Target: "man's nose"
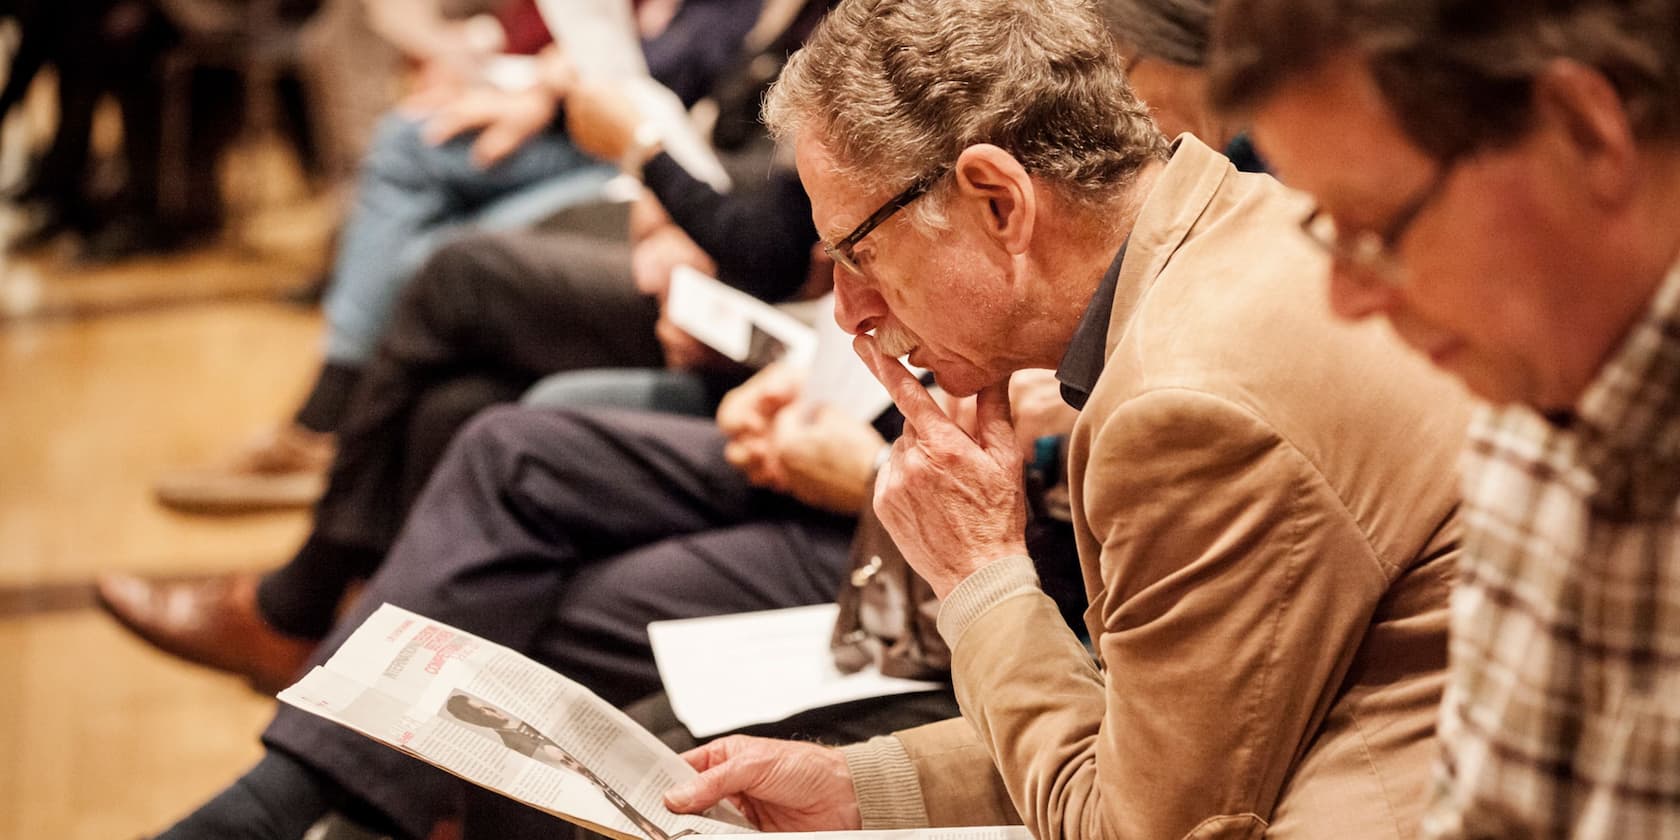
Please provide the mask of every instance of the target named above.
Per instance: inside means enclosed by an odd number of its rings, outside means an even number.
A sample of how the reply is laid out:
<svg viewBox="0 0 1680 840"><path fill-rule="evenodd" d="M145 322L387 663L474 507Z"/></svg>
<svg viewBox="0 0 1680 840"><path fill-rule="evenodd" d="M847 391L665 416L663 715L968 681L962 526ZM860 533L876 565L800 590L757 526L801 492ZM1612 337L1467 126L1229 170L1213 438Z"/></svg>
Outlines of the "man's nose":
<svg viewBox="0 0 1680 840"><path fill-rule="evenodd" d="M835 271L835 318L839 326L849 334L858 335L874 329L880 319L888 313L884 298L859 276L838 267Z"/></svg>

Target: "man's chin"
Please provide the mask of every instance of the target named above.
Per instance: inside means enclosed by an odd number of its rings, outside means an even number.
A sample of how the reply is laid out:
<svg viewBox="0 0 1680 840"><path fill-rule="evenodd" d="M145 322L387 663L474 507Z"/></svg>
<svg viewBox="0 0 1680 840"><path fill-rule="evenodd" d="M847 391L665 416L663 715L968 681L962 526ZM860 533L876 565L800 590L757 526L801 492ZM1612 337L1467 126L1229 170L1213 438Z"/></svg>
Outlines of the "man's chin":
<svg viewBox="0 0 1680 840"><path fill-rule="evenodd" d="M930 370L938 387L947 394L959 398L973 396L993 382L986 381L972 370L942 372L938 367L931 367Z"/></svg>

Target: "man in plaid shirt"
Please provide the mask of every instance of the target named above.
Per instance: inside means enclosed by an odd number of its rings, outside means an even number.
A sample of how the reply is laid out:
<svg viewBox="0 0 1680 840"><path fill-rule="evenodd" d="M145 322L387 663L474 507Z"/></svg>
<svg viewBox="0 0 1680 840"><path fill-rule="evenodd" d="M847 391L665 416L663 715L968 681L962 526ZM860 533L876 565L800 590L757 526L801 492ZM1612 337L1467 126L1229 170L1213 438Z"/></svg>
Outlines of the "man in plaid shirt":
<svg viewBox="0 0 1680 840"><path fill-rule="evenodd" d="M1384 315L1401 337L1484 399L1464 460L1465 554L1452 606L1451 674L1440 721L1441 762L1424 836L1447 838L1680 838L1680 0L1226 0L1211 84L1216 104L1250 117L1261 153L1282 177L1320 201L1302 229L1334 256L1329 301L1347 319Z"/></svg>

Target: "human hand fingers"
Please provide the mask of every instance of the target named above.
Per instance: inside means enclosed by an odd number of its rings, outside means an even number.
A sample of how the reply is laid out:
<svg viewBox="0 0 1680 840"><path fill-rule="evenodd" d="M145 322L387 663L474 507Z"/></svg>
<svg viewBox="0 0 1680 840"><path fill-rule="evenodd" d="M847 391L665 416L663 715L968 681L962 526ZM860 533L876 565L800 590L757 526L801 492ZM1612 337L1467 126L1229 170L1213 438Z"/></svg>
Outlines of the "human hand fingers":
<svg viewBox="0 0 1680 840"><path fill-rule="evenodd" d="M952 433L965 434L951 422L928 391L899 360L885 356L873 336L861 335L854 338L854 349L872 373L888 392L894 403L905 418L907 432L913 425L918 437L932 441L948 440Z"/></svg>
<svg viewBox="0 0 1680 840"><path fill-rule="evenodd" d="M526 141L532 134L519 127L510 125L504 122L495 122L486 127L473 142L470 153L474 164L481 168L487 169L500 162Z"/></svg>
<svg viewBox="0 0 1680 840"><path fill-rule="evenodd" d="M422 131L423 140L432 145L441 145L465 133L482 128L494 119L496 110L485 96L479 92L460 97L437 109L426 122Z"/></svg>
<svg viewBox="0 0 1680 840"><path fill-rule="evenodd" d="M840 751L818 745L733 735L682 755L700 775L665 792L665 806L677 813L698 813L726 799L736 802L759 829L781 831L805 831L859 828L861 823L849 770Z"/></svg>
<svg viewBox="0 0 1680 840"><path fill-rule="evenodd" d="M1006 381L988 386L977 395L974 424L971 435L982 448L996 456L1019 456L1017 448L1008 383Z"/></svg>

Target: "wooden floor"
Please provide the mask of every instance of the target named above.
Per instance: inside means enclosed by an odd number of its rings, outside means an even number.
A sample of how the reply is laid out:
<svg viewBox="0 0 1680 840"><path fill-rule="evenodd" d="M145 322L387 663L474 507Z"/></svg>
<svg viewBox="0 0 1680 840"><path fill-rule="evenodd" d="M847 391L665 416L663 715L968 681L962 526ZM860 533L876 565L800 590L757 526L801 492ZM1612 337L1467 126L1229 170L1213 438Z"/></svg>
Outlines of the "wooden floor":
<svg viewBox="0 0 1680 840"><path fill-rule="evenodd" d="M304 513L209 520L173 514L152 503L148 484L161 469L215 458L292 408L318 360L319 318L313 311L278 299L317 272L320 248L306 236L291 242L247 242L177 258L83 271L52 257L29 261L0 257L0 687L0 840L127 840L157 831L226 783L260 754L256 738L273 705L235 681L168 660L129 638L91 605L88 583L101 570L188 572L268 567L284 558L301 540L308 522ZM297 231L308 223L260 225L258 229Z"/></svg>

